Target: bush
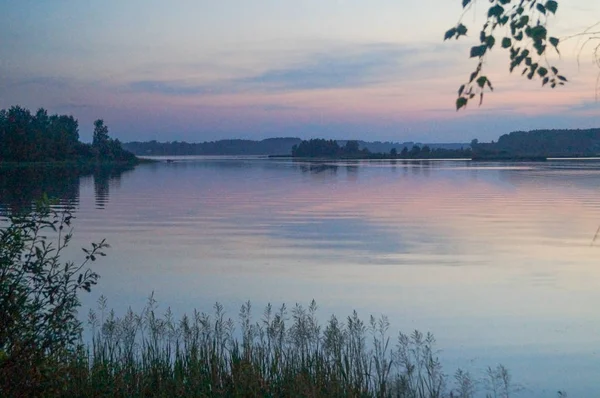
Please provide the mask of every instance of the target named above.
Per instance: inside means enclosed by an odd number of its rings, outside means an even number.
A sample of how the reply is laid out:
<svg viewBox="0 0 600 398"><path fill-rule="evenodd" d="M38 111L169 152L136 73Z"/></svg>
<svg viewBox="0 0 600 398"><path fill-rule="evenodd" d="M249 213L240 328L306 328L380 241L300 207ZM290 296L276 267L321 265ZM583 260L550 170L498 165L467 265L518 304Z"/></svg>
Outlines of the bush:
<svg viewBox="0 0 600 398"><path fill-rule="evenodd" d="M61 388L62 364L66 363L63 358L76 352L81 333L81 324L76 315L80 302L77 295L81 289L89 291L98 279L98 275L85 266L99 256L104 256L103 250L108 247L104 240L88 249L84 249L86 259L81 263L61 262L60 257L72 238L71 221L73 217L68 210L60 211L53 210L47 198L38 203L30 213L9 216L8 225L0 230L0 396L21 396L50 395L52 391Z"/></svg>

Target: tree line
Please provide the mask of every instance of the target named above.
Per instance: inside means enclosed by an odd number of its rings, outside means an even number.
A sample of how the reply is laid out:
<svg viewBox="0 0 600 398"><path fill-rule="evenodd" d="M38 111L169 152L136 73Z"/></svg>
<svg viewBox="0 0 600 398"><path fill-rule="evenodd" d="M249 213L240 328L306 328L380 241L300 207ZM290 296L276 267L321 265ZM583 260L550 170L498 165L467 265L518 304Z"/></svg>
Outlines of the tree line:
<svg viewBox="0 0 600 398"><path fill-rule="evenodd" d="M292 156L299 158L353 158L376 159L429 159L452 158L471 158L471 148L450 149L442 148L432 148L428 145L420 146L414 144L410 150L406 145L400 152L394 147L387 153L372 153L365 147L361 147L358 141L348 141L341 147L336 140L316 139L302 141L299 145L295 145L292 149Z"/></svg>
<svg viewBox="0 0 600 398"><path fill-rule="evenodd" d="M18 106L14 106L8 109L0 109L0 162L53 162L57 161L116 162L135 162L136 158L133 154L123 149L119 140L110 137L107 127L101 119L94 121L94 130L93 141L90 145L79 141L79 128L78 121L71 115L49 115L46 109L41 108L34 114L28 109Z"/></svg>
<svg viewBox="0 0 600 398"><path fill-rule="evenodd" d="M600 128L595 129L575 130L550 130L518 131L500 136L497 142L483 143L473 140L471 144L475 156L480 158L493 157L525 157L529 156L558 157L568 157L597 156L600 152Z"/></svg>
<svg viewBox="0 0 600 398"><path fill-rule="evenodd" d="M283 137L285 138L270 138L259 141L240 139L229 139L196 143L190 143L182 141L162 142L153 141L143 142L136 141L125 143L123 147L137 155L156 156L174 156L207 155L289 155L292 146L301 142L300 138Z"/></svg>

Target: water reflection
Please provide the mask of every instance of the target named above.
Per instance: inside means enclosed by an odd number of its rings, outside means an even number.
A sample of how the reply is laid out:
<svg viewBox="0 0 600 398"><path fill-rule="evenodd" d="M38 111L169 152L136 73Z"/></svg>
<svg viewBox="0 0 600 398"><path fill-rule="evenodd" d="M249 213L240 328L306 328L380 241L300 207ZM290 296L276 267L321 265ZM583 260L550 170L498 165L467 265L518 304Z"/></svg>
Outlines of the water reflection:
<svg viewBox="0 0 600 398"><path fill-rule="evenodd" d="M318 163L308 163L306 164L300 164L300 170L304 173L319 174L321 173L336 174L338 169L338 165L334 164Z"/></svg>
<svg viewBox="0 0 600 398"><path fill-rule="evenodd" d="M389 314L393 329L407 332L416 328L435 332L445 353L450 352L461 368L477 357L478 367L503 363L513 370L517 381L527 382L533 390L563 388L576 395L600 370L598 354L600 322L597 312L600 248L589 245L600 222L600 163L562 161L530 164L480 163L457 161L300 162L281 159L205 159L141 165L119 184L121 173L105 172L81 176L33 174L0 179L0 202L6 206L26 205L42 190L77 202L78 210L74 248L106 237L112 247L107 261L100 264L101 284L83 302L92 307L101 293L119 310L142 303L152 290L164 305L179 313L196 308L207 311L216 300L226 303L233 317L240 303L250 298L259 307L268 302L306 303L314 298L323 306L323 314L346 314L356 308L361 314ZM569 357L569 371L587 378L573 384L559 372L563 360ZM41 187L31 186L18 187L21 181L38 179ZM110 193L110 212L105 208Z"/></svg>
<svg viewBox="0 0 600 398"><path fill-rule="evenodd" d="M79 205L80 195L80 186L82 179L93 178L97 208L103 208L109 197L110 184L118 183L123 173L133 170L133 166L128 165L94 166L69 166L47 165L33 165L31 166L0 167L0 215L8 215L30 210L34 203L45 195L52 199L57 201L57 206L73 209Z"/></svg>
<svg viewBox="0 0 600 398"><path fill-rule="evenodd" d="M96 208L103 209L108 202L110 194L110 188L112 184L116 189L120 187L122 175L134 169L130 166L124 166L118 167L112 166L96 167L93 172L94 187Z"/></svg>

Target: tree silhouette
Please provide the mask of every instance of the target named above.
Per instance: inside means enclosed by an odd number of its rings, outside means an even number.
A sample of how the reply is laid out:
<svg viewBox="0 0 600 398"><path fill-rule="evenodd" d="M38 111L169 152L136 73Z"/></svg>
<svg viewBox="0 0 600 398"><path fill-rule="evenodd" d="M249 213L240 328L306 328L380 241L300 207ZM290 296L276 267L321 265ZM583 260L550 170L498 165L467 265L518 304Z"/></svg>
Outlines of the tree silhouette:
<svg viewBox="0 0 600 398"><path fill-rule="evenodd" d="M104 120L99 119L94 122L94 128L92 145L99 150L106 148L109 141L108 127L104 125Z"/></svg>
<svg viewBox="0 0 600 398"><path fill-rule="evenodd" d="M75 160L90 161L137 161L134 155L122 149L120 141L111 139L108 134L108 129L102 120L97 120L94 124L94 133L92 145L81 143L79 139L78 121L71 115L49 115L45 109L41 108L34 115L27 109L18 106L14 106L6 110L0 110L0 161L25 162L45 162Z"/></svg>
<svg viewBox="0 0 600 398"><path fill-rule="evenodd" d="M349 155L358 154L360 153L360 150L358 141L352 140L348 140L350 141L347 141L343 149L344 153Z"/></svg>

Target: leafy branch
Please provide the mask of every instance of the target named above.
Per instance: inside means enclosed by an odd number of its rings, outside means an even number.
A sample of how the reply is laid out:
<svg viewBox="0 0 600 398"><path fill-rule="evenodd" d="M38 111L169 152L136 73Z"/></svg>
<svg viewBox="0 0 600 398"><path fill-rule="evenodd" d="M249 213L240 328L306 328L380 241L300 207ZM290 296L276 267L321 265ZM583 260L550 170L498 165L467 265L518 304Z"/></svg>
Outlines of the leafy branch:
<svg viewBox="0 0 600 398"><path fill-rule="evenodd" d="M522 68L522 74L530 80L537 78L541 79L542 87L548 85L552 88L564 85L567 80L554 65L550 63L546 57L547 49L553 49L560 55L558 48L561 39L549 35L546 25L548 17L554 15L558 8L558 2L554 0L492 0L488 10L486 20L479 34L479 44L471 47L469 56L478 60L476 68L470 75L468 81L460 86L456 103L457 110L467 106L468 102L479 96L479 105L482 104L484 95L487 90L493 91L492 81L483 73L486 58L493 48L499 46L503 49L508 50L510 55L510 72ZM457 39L468 34L468 29L460 20L456 26L450 29L445 33L444 40ZM463 16L472 8L474 0L462 0ZM498 35L500 30L504 30L504 34Z"/></svg>

